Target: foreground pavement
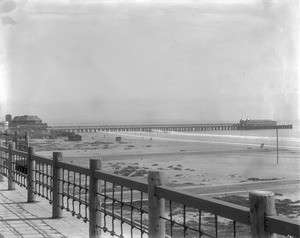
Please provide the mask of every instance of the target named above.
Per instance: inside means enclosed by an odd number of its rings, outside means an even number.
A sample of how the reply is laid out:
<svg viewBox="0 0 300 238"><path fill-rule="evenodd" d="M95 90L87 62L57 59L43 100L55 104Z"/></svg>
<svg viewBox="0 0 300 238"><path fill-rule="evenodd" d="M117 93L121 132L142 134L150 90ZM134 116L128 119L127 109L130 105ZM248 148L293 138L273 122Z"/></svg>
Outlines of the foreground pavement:
<svg viewBox="0 0 300 238"><path fill-rule="evenodd" d="M4 182L0 182L0 238L7 237L33 237L53 237L57 238L66 237L89 237L89 224L75 218L70 214L66 212L63 212L63 218L57 219L52 219L52 208L48 201L40 197L37 197L37 202L31 203L27 203L27 190L16 185L16 190L8 190L6 177Z"/></svg>

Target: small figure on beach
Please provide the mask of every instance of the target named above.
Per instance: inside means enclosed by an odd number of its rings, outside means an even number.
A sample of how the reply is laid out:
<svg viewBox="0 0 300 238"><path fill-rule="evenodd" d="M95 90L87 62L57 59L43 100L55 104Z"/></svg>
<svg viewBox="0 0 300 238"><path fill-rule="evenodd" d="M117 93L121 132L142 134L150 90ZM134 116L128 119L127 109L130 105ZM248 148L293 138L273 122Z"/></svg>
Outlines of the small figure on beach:
<svg viewBox="0 0 300 238"><path fill-rule="evenodd" d="M263 149L264 145L264 143L261 144L261 149Z"/></svg>

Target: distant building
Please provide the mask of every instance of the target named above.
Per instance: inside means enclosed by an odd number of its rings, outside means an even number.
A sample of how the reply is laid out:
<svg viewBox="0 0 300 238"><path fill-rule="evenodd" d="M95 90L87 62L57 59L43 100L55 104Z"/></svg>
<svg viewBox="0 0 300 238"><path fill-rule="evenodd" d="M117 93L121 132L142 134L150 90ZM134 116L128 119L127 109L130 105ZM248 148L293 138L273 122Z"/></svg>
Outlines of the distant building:
<svg viewBox="0 0 300 238"><path fill-rule="evenodd" d="M9 130L12 131L26 131L31 133L29 134L40 134L46 131L48 126L47 123L43 123L41 119L39 117L30 115L16 116L11 120L11 115L6 115L6 121L9 122Z"/></svg>
<svg viewBox="0 0 300 238"><path fill-rule="evenodd" d="M68 141L82 141L82 136L78 134L70 134L72 135L68 135Z"/></svg>
<svg viewBox="0 0 300 238"><path fill-rule="evenodd" d="M5 121L9 123L7 124L10 124L12 120L12 115L8 114L5 116Z"/></svg>
<svg viewBox="0 0 300 238"><path fill-rule="evenodd" d="M264 128L266 129L275 127L277 125L277 121L269 120L256 120L244 119L246 120L241 119L240 122L240 128L247 129L260 129Z"/></svg>

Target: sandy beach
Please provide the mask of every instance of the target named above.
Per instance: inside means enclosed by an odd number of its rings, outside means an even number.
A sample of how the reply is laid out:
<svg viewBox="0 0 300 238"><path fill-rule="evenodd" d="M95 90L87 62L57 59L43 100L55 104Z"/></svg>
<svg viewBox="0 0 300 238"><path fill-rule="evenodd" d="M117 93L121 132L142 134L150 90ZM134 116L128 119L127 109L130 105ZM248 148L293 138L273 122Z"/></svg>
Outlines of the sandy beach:
<svg viewBox="0 0 300 238"><path fill-rule="evenodd" d="M206 136L185 135L178 133L159 132L113 132L82 133L82 141L78 142L67 141L63 136L55 140L32 140L31 145L36 147L37 153L50 158L53 151L62 151L64 161L88 167L90 158L102 158L103 170L127 176L135 177L142 180L146 180L148 170L159 170L165 172L166 184L176 187L191 187L191 192L193 186L212 186L253 183L263 181L299 180L300 163L299 152L298 148L283 146L279 148L279 163L277 164L276 147L266 142L263 148L261 148L261 139L251 138L244 139L232 137L215 137L210 134ZM300 191L298 186L288 189L283 186L282 193L277 193L295 201L300 200ZM122 137L121 142L116 142L117 135Z"/></svg>

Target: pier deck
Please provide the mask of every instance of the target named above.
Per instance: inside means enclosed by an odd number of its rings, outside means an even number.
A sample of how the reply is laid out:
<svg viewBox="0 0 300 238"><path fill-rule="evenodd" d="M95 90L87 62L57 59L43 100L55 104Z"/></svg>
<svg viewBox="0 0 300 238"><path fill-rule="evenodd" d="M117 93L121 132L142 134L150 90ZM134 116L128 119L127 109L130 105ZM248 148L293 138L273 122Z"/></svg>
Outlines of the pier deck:
<svg viewBox="0 0 300 238"><path fill-rule="evenodd" d="M73 126L69 125L61 126L51 126L47 128L50 130L54 130L72 132L92 132L103 131L107 132L112 131L141 131L148 132L157 130L162 131L200 131L223 130L251 130L274 129L292 129L292 125L271 125L249 126L243 127L237 123L210 123L206 124L168 124L146 125L81 125Z"/></svg>

